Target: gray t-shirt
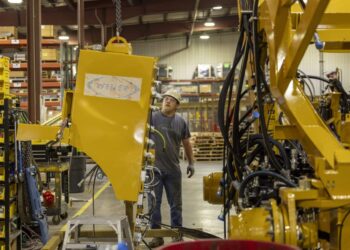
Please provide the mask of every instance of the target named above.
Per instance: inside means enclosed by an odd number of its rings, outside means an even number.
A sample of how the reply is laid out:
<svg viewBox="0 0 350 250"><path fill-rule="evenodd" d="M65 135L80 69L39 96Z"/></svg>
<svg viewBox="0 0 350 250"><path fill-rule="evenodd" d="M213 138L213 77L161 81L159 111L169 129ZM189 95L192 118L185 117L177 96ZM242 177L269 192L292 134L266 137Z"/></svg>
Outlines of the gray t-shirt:
<svg viewBox="0 0 350 250"><path fill-rule="evenodd" d="M162 139L158 134L154 133L152 138L155 143L155 166L161 170L166 172L174 170L179 170L180 167L179 162L179 152L181 143L183 139L191 138L190 132L188 127L184 119L180 115L176 114L172 117L168 117L164 115L159 111L152 113L152 125L164 136L166 143L166 147L164 150L164 144Z"/></svg>

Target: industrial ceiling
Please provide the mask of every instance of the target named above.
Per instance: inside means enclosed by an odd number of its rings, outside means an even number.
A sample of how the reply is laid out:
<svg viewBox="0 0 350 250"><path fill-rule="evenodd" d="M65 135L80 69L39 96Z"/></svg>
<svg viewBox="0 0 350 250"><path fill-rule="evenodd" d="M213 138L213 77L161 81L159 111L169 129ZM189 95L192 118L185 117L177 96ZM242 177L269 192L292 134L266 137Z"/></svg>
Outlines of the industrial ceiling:
<svg viewBox="0 0 350 250"><path fill-rule="evenodd" d="M176 1L172 0L121 0L123 25L121 34L130 41L143 39L164 38L175 36L190 36L188 35L204 32L219 32L236 30L238 25L237 8L235 0L180 0ZM102 28L108 38L115 34L115 5L113 0L85 0L85 39L87 43L99 43L101 39ZM56 25L72 37L76 37L77 23L77 1L71 0L42 0L42 25ZM9 26L26 27L26 20L25 2L20 5L13 5L8 3L7 0L0 0L0 26ZM204 26L204 22L210 17L215 22L215 26L211 27ZM25 36L25 27L20 31L20 36ZM222 6L221 10L213 10L213 6Z"/></svg>

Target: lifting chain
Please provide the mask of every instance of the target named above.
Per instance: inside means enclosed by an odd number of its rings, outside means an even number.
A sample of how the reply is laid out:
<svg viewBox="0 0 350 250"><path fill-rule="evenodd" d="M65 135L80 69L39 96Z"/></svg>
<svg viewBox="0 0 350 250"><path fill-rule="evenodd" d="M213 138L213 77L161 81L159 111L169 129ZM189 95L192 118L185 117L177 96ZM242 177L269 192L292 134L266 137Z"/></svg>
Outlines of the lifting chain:
<svg viewBox="0 0 350 250"><path fill-rule="evenodd" d="M122 15L121 4L121 0L113 0L115 4L116 16L116 35L118 38L122 30Z"/></svg>

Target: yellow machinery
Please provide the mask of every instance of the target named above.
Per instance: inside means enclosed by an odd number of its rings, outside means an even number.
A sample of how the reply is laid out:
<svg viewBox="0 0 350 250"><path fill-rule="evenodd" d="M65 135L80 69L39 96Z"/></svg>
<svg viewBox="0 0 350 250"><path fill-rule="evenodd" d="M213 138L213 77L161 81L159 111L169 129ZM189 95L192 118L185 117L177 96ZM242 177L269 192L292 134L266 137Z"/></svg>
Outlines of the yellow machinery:
<svg viewBox="0 0 350 250"><path fill-rule="evenodd" d="M227 220L229 224L228 231L230 239L254 239L284 243L306 249L350 249L350 241L347 236L350 232L350 187L348 179L350 175L349 126L349 111L341 111L340 93L335 90L322 97L330 108L331 114L325 121L319 111L305 93L301 78L296 71L311 41L322 51L346 51L350 40L349 31L350 2L341 0L314 0L302 1L280 0L255 1L239 1L240 13L240 33L232 70L225 81L219 100L219 123L225 142L226 161L223 173L214 173L204 179L204 198L212 204L225 204L221 216L223 220L231 209L231 215ZM250 98L252 104L245 110L241 110L240 100L246 96ZM234 74L237 64L242 68L238 76ZM348 98L341 104L348 106Z"/></svg>
<svg viewBox="0 0 350 250"><path fill-rule="evenodd" d="M111 182L117 199L134 202L138 201L138 212L141 212L144 195L143 190L144 174L145 168L151 166L154 156L149 150L150 141L148 137L150 129L148 121L151 108L152 90L154 82L155 58L131 55L131 47L123 37L114 37L109 42L104 52L88 50L81 50L79 55L78 72L75 90L65 92L62 114L62 126L19 124L17 140L53 140L71 145L90 156L101 168ZM135 231L139 231L139 225L135 225ZM140 236L136 233L136 237Z"/></svg>
<svg viewBox="0 0 350 250"><path fill-rule="evenodd" d="M219 122L225 141L226 161L223 173L216 173L205 179L204 196L210 203L224 203L223 218L233 207L236 213L229 218L229 239L257 239L293 245L306 249L317 249L321 244L324 248L337 249L350 249L350 242L344 237L350 233L350 190L347 178L350 174L350 153L341 141L347 142L347 120L339 119L336 95L332 105L334 118L343 121L336 130L343 131L342 141L334 135L326 122L321 117L305 94L304 89L297 76L297 68L313 37L320 46L319 39L325 41L324 50L341 49L344 44L336 41L350 40L348 35L340 35L339 31L348 31L347 22L350 11L350 2L341 0L317 0L299 1L300 6L293 6L295 1L283 0L239 1L240 11L240 33L233 68L224 84L219 103ZM106 174L111 182L117 198L121 200L134 201L142 208L143 190L143 171L152 161L153 155L148 151L147 124L150 109L155 59L130 55L130 48L124 39L121 43L109 43L105 52L81 50L80 55L76 90L65 93L61 127L20 124L17 139L26 140L58 140L72 145L93 158ZM240 100L248 94L252 104L245 113L241 113ZM285 122L279 122L277 112L283 112ZM235 68L239 63L241 68L239 75L235 76ZM275 112L274 117L270 116L272 108ZM136 237L139 229L136 224ZM217 198L217 191L222 196Z"/></svg>

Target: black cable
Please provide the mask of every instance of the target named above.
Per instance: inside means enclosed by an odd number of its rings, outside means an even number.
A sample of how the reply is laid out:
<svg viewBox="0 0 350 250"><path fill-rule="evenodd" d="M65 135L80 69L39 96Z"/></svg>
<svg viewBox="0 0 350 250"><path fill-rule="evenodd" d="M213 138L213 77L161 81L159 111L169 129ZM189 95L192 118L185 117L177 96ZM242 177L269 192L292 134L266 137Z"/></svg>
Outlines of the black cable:
<svg viewBox="0 0 350 250"><path fill-rule="evenodd" d="M301 70L299 69L298 68L297 74L298 76L298 73L302 75L306 76L306 78L310 84L312 88L313 94L314 95L316 95L316 91L313 83L311 79L312 78L309 78L307 74Z"/></svg>
<svg viewBox="0 0 350 250"><path fill-rule="evenodd" d="M259 43L258 34L258 19L257 21L258 15L258 0L254 0L253 18L254 16L253 23L253 44L252 44L254 60L255 78L257 89L257 98L258 108L260 115L259 117L261 130L264 141L264 145L266 149L267 155L272 165L276 170L281 171L283 167L276 157L272 149L269 145L269 136L267 131L265 118L264 115L264 110L261 83L267 84L265 79L264 74L259 66L260 59L259 54L258 41Z"/></svg>
<svg viewBox="0 0 350 250"><path fill-rule="evenodd" d="M296 76L299 78L308 78L322 81L328 83L330 83L330 79L329 81L328 79L317 76L311 75L300 75L300 74Z"/></svg>
<svg viewBox="0 0 350 250"><path fill-rule="evenodd" d="M96 168L93 181L92 194L92 215L95 216L95 183L98 172L98 168ZM95 226L93 223L93 236L95 239Z"/></svg>
<svg viewBox="0 0 350 250"><path fill-rule="evenodd" d="M241 68L237 91L236 100L234 109L233 126L233 132L232 130L233 140L234 145L233 148L234 156L235 160L239 166L244 166L244 162L241 157L240 143L240 139L235 136L240 135L239 130L239 123L240 103L241 99L239 97L242 91L244 80L245 69L248 61L249 52L250 48L248 43L245 47L244 57ZM238 171L239 177L241 180L242 176L242 175L241 171Z"/></svg>
<svg viewBox="0 0 350 250"><path fill-rule="evenodd" d="M306 6L305 2L302 0L298 0L303 10L305 10Z"/></svg>
<svg viewBox="0 0 350 250"><path fill-rule="evenodd" d="M341 250L342 246L342 234L343 226L345 222L345 221L350 213L350 209L349 209L342 220L341 225L340 223L339 238L339 250Z"/></svg>
<svg viewBox="0 0 350 250"><path fill-rule="evenodd" d="M152 250L152 249L147 243L144 239L143 237L142 240L146 247L150 250Z"/></svg>
<svg viewBox="0 0 350 250"><path fill-rule="evenodd" d="M263 171L258 171L254 172L246 177L242 182L239 189L239 197L242 198L243 198L244 194L244 191L249 182L252 180L256 177L265 176L269 176L274 178L282 182L288 186L291 187L297 187L296 184L293 183L289 180L283 176L274 172L270 171L262 170Z"/></svg>
<svg viewBox="0 0 350 250"><path fill-rule="evenodd" d="M306 86L309 91L311 99L312 102L314 99L314 95L309 85L306 81L302 80L301 79L301 83L305 86Z"/></svg>
<svg viewBox="0 0 350 250"><path fill-rule="evenodd" d="M223 206L225 210L225 206L226 194L226 145L224 141L223 156L223 171L222 169L223 175L222 174L223 184ZM226 217L224 217L224 239L226 239Z"/></svg>
<svg viewBox="0 0 350 250"><path fill-rule="evenodd" d="M272 139L274 138L269 137L269 145L271 144L273 148L275 146L278 150L285 164L285 169L289 169L291 168L289 158L282 144L276 140ZM241 147L244 148L248 147L249 148L250 148L255 145L259 145L259 144L264 146L263 136L260 134L255 134L250 137L249 140L245 140L241 143ZM252 158L251 161L253 160Z"/></svg>
<svg viewBox="0 0 350 250"><path fill-rule="evenodd" d="M236 68L240 61L242 57L243 53L242 46L244 39L243 25L241 21L240 30L241 30L240 35L238 40L234 59L232 65L232 67L223 84L222 89L219 96L218 107L218 123L222 134L224 139L230 150L232 150L232 146L230 143L228 135L228 126L230 122L230 121L226 114L226 118L225 115L225 108L227 100L227 94L230 89L232 93L232 85L234 81L235 72ZM231 100L229 98L229 105ZM228 109L230 108L228 105Z"/></svg>

